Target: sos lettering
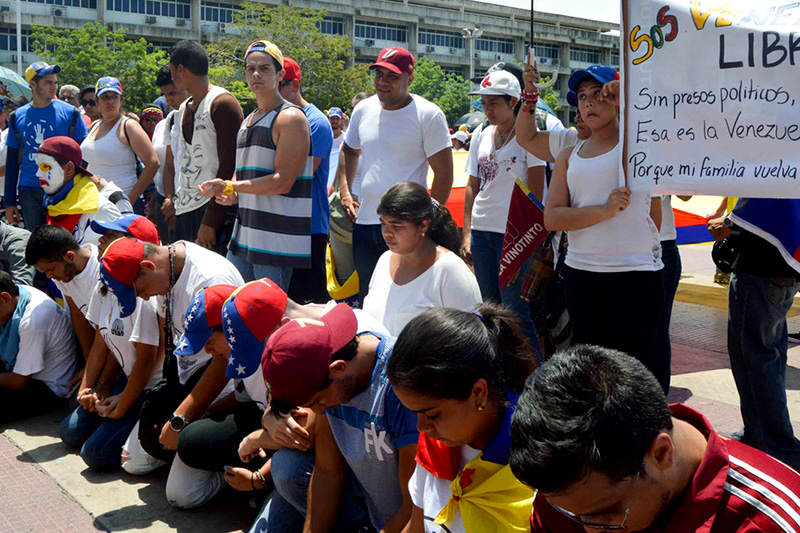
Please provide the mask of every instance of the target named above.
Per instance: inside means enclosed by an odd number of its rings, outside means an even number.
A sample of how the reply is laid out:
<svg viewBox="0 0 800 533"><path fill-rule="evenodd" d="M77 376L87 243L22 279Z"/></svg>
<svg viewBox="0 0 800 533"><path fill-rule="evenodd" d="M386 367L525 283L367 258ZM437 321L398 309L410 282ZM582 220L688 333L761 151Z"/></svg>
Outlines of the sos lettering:
<svg viewBox="0 0 800 533"><path fill-rule="evenodd" d="M662 48L666 42L674 40L678 34L678 20L674 15L668 14L669 6L664 6L659 10L657 15L656 24L651 27L648 33L643 33L640 35L641 28L638 24L632 28L629 37L630 50L634 53L645 47L644 54L634 59L632 64L637 65L645 62L652 56L656 49ZM665 34L665 30L669 25L669 32Z"/></svg>

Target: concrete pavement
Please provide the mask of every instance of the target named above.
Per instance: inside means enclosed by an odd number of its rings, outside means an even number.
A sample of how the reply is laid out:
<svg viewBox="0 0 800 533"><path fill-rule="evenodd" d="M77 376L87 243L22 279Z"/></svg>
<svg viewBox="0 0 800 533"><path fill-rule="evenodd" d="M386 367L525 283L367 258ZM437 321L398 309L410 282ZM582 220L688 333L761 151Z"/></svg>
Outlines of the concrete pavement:
<svg viewBox="0 0 800 533"><path fill-rule="evenodd" d="M166 469L145 477L134 477L122 472L106 473L91 473L76 453L65 448L58 437L58 424L67 411L63 411L6 426L0 435L0 532L68 531L72 532L104 531L191 532L233 532L248 528L256 513L255 505L250 505L248 495L228 490L210 504L198 510L182 511L171 508L164 497ZM736 389L730 372L726 347L727 289L713 284L714 265L710 261L710 246L691 246L680 249L684 264L684 274L674 308L671 330L673 350L671 401L681 401L702 411L720 431L733 432L741 426ZM800 435L800 345L793 345L789 352L789 367L787 371L787 393L790 411L796 430ZM800 300L789 318L790 332L800 331Z"/></svg>

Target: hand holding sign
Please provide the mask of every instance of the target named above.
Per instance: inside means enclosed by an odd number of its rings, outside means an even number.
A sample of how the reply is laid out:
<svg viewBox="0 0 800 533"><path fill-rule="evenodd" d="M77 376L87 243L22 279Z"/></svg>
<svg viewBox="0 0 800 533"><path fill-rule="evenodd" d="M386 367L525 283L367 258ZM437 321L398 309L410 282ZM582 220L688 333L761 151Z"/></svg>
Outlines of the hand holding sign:
<svg viewBox="0 0 800 533"><path fill-rule="evenodd" d="M615 189L610 193L605 207L612 217L616 215L617 213L625 210L630 205L631 191L626 187L622 187Z"/></svg>

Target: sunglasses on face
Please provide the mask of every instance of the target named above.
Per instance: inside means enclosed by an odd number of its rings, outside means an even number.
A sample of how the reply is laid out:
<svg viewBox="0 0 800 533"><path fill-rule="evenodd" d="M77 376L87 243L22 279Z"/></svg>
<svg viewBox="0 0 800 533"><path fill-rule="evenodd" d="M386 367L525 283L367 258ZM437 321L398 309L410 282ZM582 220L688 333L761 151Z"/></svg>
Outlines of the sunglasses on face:
<svg viewBox="0 0 800 533"><path fill-rule="evenodd" d="M81 100L81 105L85 107L91 106L95 106L97 102L95 101L97 100Z"/></svg>

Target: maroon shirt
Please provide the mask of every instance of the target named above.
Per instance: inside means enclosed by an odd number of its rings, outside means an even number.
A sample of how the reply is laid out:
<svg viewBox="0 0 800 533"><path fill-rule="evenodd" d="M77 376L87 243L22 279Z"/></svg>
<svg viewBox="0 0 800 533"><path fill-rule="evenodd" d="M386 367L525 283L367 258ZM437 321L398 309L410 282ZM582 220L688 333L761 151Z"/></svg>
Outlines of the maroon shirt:
<svg viewBox="0 0 800 533"><path fill-rule="evenodd" d="M790 467L763 452L736 441L719 436L702 414L682 404L674 404L670 406L674 418L690 423L706 437L708 444L704 457L666 526L647 530L654 533L668 533L800 532L800 475ZM584 528L552 509L543 496L536 495L531 520L532 531L539 533L584 533Z"/></svg>

